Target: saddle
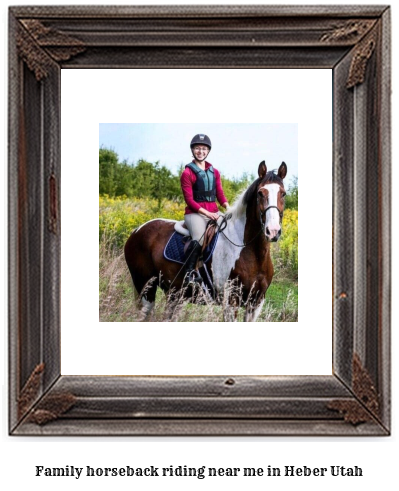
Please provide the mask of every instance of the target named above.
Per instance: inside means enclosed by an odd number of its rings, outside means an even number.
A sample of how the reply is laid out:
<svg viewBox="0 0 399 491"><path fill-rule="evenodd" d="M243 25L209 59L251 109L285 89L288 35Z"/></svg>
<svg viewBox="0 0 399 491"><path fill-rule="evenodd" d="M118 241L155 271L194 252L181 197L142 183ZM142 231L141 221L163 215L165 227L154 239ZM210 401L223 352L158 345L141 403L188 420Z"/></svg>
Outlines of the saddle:
<svg viewBox="0 0 399 491"><path fill-rule="evenodd" d="M184 263L186 259L185 252L191 240L189 232L184 223L184 221L180 221L175 223L175 231L170 238L164 249L164 258L168 260L182 264ZM215 225L210 224L207 228L204 236L204 240L202 248L202 263L205 264L209 261L212 256L214 249L216 245L219 233L218 233Z"/></svg>

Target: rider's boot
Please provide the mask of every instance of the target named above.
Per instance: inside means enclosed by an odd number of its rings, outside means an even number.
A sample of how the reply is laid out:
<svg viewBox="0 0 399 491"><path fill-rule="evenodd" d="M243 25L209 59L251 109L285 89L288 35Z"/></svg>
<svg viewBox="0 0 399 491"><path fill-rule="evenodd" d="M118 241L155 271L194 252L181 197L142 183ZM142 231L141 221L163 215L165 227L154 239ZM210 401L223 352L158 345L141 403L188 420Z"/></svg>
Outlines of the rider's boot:
<svg viewBox="0 0 399 491"><path fill-rule="evenodd" d="M201 245L197 240L192 240L189 245L187 249L186 254L187 259L184 266L184 272L185 276L183 286L185 287L192 283L198 283L202 282L202 279L198 272L195 268L202 249Z"/></svg>

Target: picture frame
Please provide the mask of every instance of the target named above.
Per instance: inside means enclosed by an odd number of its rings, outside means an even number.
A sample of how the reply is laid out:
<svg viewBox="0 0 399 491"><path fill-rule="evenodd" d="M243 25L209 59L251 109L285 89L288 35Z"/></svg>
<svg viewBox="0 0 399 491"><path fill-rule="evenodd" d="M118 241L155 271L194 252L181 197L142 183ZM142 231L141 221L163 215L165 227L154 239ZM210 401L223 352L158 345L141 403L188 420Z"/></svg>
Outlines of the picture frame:
<svg viewBox="0 0 399 491"><path fill-rule="evenodd" d="M10 435L288 435L381 436L390 434L391 183L390 68L390 6L105 6L9 7L9 429ZM333 70L333 197L332 373L328 376L175 376L63 376L60 372L60 259L61 249L60 70L89 68L250 68L324 68Z"/></svg>

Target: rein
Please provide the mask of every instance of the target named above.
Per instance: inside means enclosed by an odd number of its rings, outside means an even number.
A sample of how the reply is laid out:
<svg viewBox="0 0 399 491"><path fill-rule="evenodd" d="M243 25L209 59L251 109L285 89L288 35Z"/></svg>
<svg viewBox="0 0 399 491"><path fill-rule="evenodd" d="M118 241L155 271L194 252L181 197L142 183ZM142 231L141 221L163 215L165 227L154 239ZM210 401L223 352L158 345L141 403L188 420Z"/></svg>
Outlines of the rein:
<svg viewBox="0 0 399 491"><path fill-rule="evenodd" d="M215 226L218 230L230 243L236 247L240 247L242 248L251 244L262 232L266 235L264 231L266 218L266 214L268 210L274 208L278 210L280 217L280 223L282 218L283 213L277 206L271 205L266 208L265 212L260 212L260 228L257 234L248 242L241 244L236 244L225 235L224 230L226 229L228 220L232 219L232 214L230 213L224 215L220 225L219 226L217 220L209 220L207 224L206 229L200 240L204 237L209 226ZM192 251L174 278L169 286L169 290L174 283L176 279L184 268L185 265L191 255L193 251ZM264 215L265 220L264 221L262 215Z"/></svg>
<svg viewBox="0 0 399 491"><path fill-rule="evenodd" d="M262 226L259 230L259 231L249 242L241 244L236 244L225 235L224 230L227 226L227 221L233 216L230 214L224 216L220 226L217 225L217 223L216 219L211 222L215 223L217 227L218 226L219 230L220 233L233 245L237 247L244 247L250 244L259 236L262 231Z"/></svg>

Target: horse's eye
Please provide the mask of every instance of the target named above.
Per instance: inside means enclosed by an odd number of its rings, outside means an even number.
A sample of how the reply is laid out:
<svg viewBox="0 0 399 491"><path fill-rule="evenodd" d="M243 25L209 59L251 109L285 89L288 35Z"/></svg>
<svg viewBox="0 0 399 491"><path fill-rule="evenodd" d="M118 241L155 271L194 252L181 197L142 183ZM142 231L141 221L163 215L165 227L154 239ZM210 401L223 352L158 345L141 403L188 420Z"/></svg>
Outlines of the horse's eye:
<svg viewBox="0 0 399 491"><path fill-rule="evenodd" d="M284 192L282 192L282 197L283 199L286 195L286 193Z"/></svg>

